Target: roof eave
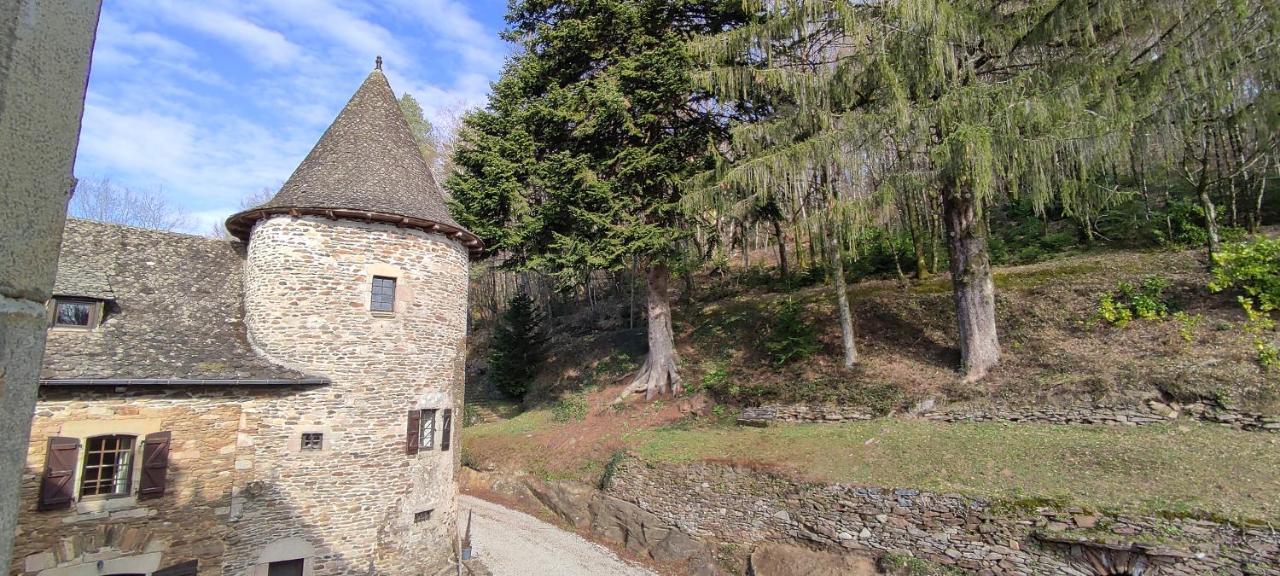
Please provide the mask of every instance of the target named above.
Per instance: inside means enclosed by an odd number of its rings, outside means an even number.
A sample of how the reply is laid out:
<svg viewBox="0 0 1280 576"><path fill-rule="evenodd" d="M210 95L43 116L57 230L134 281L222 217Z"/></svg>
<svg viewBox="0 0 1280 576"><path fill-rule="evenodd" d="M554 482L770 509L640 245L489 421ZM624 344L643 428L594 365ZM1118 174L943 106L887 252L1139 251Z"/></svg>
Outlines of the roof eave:
<svg viewBox="0 0 1280 576"><path fill-rule="evenodd" d="M174 378L146 378L142 379L120 378L49 378L39 380L40 386L65 387L171 386L322 386L332 384L328 378L309 377L296 379L280 378L246 378L242 379L230 378L196 379Z"/></svg>
<svg viewBox="0 0 1280 576"><path fill-rule="evenodd" d="M455 241L468 249L470 258L474 260L481 257L484 250L484 242L474 234L458 226L429 220L382 212L335 208L274 206L249 209L232 215L226 220L226 228L233 235L247 242L253 227L257 222L276 215L299 216L319 216L334 220L341 219L390 224L400 227L417 229L432 234L436 234Z"/></svg>

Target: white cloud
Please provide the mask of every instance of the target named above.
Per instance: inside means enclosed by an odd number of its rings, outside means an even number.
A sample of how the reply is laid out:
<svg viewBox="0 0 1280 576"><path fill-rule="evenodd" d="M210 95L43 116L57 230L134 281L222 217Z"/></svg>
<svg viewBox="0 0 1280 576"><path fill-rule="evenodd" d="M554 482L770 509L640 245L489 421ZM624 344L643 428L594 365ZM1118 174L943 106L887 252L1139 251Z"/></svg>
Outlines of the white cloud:
<svg viewBox="0 0 1280 576"><path fill-rule="evenodd" d="M397 93L413 92L433 122L442 126L460 109L482 105L507 50L496 34L470 15L464 3L453 0L389 0L376 4L353 0L201 0L200 4L172 0L122 0L105 4L94 59L77 166L80 178L107 177L126 187L161 190L194 217L191 232L203 233L238 209L241 198L265 187L277 188L288 177L371 68L376 54L387 60L386 72Z"/></svg>
<svg viewBox="0 0 1280 576"><path fill-rule="evenodd" d="M326 0L266 0L266 4L278 16L290 24L307 28L335 42L352 57L359 56L362 62L372 63L375 55L381 55L408 65L411 61L401 45L386 28L363 18L356 13L336 5Z"/></svg>
<svg viewBox="0 0 1280 576"><path fill-rule="evenodd" d="M227 42L242 53L246 59L258 67L281 66L296 64L303 54L303 49L279 32L259 25L240 15L211 7L187 3L177 4L165 1L158 4L169 20Z"/></svg>
<svg viewBox="0 0 1280 576"><path fill-rule="evenodd" d="M482 24L472 16L464 3L453 0L391 0L398 10L416 19L420 25L431 31L432 42L438 50L455 53L462 57L462 64L471 71L488 75L495 74L500 69L507 51L495 30L486 30Z"/></svg>

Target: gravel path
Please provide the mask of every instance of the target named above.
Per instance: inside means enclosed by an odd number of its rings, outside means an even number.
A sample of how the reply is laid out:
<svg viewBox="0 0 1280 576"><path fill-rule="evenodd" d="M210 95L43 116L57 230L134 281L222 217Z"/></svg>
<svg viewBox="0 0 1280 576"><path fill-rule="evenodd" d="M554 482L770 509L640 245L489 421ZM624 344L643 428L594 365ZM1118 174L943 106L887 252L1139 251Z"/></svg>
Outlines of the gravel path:
<svg viewBox="0 0 1280 576"><path fill-rule="evenodd" d="M602 546L590 542L577 535L525 514L471 496L459 495L459 523L464 531L468 511L473 511L472 538L473 547L482 563L497 576L657 576L652 572L627 563Z"/></svg>

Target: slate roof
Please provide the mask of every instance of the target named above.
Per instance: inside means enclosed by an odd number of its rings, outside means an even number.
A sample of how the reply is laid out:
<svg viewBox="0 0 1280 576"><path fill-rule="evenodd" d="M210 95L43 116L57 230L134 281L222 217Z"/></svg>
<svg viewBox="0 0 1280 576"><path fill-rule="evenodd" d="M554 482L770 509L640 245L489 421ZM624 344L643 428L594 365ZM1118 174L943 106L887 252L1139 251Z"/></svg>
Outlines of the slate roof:
<svg viewBox="0 0 1280 576"><path fill-rule="evenodd" d="M457 224L450 215L428 165L421 153L388 82L380 70L373 70L307 156L273 198L265 204L233 215L227 221L228 231L242 239L247 239L255 222L274 214L319 214L334 218L351 218L387 222L424 229L454 238L477 254L483 246L477 237Z"/></svg>
<svg viewBox="0 0 1280 576"><path fill-rule="evenodd" d="M243 290L244 247L242 243L69 218L66 225L55 286L55 296L78 296L107 300L101 325L92 331L55 329L48 334L41 378L44 385L95 380L133 380L129 384L168 382L206 384L317 384L325 381L275 364L255 353L248 344L244 321Z"/></svg>

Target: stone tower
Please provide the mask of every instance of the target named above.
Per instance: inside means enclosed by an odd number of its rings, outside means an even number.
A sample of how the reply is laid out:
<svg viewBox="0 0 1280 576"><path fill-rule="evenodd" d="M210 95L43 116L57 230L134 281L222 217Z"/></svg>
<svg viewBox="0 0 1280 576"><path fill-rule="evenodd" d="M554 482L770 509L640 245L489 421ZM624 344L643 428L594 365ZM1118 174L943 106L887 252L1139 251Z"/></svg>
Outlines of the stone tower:
<svg viewBox="0 0 1280 576"><path fill-rule="evenodd" d="M274 559L307 558L303 574L435 574L454 558L456 479L464 370L469 256L481 249L481 241L453 221L380 66L369 75L312 150L270 202L228 218L227 230L248 242L245 276L245 319L250 342L259 353L287 367L330 379L331 385L282 394L257 406L251 461L236 467L249 470L233 506L237 525L224 574L264 575Z"/></svg>

